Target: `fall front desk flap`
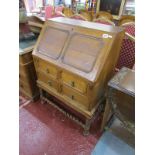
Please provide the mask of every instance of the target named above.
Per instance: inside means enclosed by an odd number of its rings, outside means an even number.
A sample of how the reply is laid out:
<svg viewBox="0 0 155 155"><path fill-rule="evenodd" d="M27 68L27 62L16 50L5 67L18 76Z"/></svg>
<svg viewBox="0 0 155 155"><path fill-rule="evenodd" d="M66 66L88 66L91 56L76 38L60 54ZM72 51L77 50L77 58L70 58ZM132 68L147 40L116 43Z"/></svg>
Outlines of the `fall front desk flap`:
<svg viewBox="0 0 155 155"><path fill-rule="evenodd" d="M63 68L71 70L76 74L87 77L90 81L95 79L97 72L98 74L99 68L105 63L107 55L107 50L111 50L113 42L116 38L115 35L122 31L122 29L115 27L105 25L96 23L76 20L60 17L46 22L37 42L36 47L33 54L35 55L39 55L45 59L50 61L52 63L58 65Z"/></svg>

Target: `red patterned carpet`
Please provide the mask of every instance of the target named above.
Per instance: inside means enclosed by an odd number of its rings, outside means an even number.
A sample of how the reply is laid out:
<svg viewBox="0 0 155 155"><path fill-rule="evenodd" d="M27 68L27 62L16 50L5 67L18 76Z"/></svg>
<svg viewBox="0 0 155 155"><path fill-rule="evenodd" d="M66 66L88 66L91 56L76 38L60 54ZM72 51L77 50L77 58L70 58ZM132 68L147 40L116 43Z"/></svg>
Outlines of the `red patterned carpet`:
<svg viewBox="0 0 155 155"><path fill-rule="evenodd" d="M20 129L19 136L20 145L19 146L19 151L20 155L90 155L98 140L101 135L100 131L100 123L101 119L99 117L98 119L92 126L90 133L90 135L86 137L84 137L82 133L83 129L78 125L71 120L66 117L66 116L50 105L48 104L41 104L40 101L34 102L36 103L31 102L25 105L24 106L20 104L19 117L19 125ZM23 99L19 101L22 101L25 99L23 97L19 97Z"/></svg>

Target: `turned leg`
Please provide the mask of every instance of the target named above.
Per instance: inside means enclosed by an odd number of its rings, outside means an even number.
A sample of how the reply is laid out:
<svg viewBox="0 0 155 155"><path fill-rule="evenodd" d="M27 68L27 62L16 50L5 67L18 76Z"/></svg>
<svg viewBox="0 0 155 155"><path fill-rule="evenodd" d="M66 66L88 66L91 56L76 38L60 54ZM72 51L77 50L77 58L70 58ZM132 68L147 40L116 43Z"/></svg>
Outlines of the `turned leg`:
<svg viewBox="0 0 155 155"><path fill-rule="evenodd" d="M41 104L44 104L45 102L43 99L43 91L40 87L39 89L40 95Z"/></svg>
<svg viewBox="0 0 155 155"><path fill-rule="evenodd" d="M110 117L111 113L110 106L108 102L108 100L106 100L105 110L104 110L102 122L101 127L101 131L103 131L106 125L106 124L108 121Z"/></svg>
<svg viewBox="0 0 155 155"><path fill-rule="evenodd" d="M89 132L91 124L91 120L90 119L86 119L85 125L83 133L84 136L88 136L89 134Z"/></svg>

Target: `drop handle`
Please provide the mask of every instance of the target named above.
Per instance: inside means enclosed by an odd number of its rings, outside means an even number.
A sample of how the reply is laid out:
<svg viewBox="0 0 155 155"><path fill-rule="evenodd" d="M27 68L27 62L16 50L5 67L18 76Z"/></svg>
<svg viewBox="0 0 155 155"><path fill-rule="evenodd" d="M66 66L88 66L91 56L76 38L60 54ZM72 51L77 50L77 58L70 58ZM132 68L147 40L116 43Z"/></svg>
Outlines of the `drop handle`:
<svg viewBox="0 0 155 155"><path fill-rule="evenodd" d="M73 94L72 96L71 94L71 99L74 100L75 99Z"/></svg>
<svg viewBox="0 0 155 155"><path fill-rule="evenodd" d="M75 86L75 82L73 81L71 81L71 86L74 87Z"/></svg>
<svg viewBox="0 0 155 155"><path fill-rule="evenodd" d="M48 81L48 85L51 86L52 86L52 81Z"/></svg>
<svg viewBox="0 0 155 155"><path fill-rule="evenodd" d="M49 69L47 67L46 72L47 73L49 73Z"/></svg>

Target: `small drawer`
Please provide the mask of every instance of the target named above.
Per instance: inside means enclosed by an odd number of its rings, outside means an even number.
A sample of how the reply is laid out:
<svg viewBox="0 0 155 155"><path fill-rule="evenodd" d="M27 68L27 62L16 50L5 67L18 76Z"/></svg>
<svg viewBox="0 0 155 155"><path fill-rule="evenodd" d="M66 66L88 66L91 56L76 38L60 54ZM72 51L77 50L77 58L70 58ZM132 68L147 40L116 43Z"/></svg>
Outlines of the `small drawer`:
<svg viewBox="0 0 155 155"><path fill-rule="evenodd" d="M86 93L87 88L87 84L79 78L72 75L66 72L62 72L62 79L63 83L67 85L80 92L80 93L84 93L82 94Z"/></svg>
<svg viewBox="0 0 155 155"><path fill-rule="evenodd" d="M40 70L46 74L50 75L51 76L55 79L57 78L57 73L58 73L57 69L54 65L50 64L49 63L42 60L38 58L34 58L34 62L35 64L36 70Z"/></svg>
<svg viewBox="0 0 155 155"><path fill-rule="evenodd" d="M57 81L56 81L47 75L42 72L38 72L37 74L38 76L38 80L46 84L48 87L53 88L57 90L58 90L58 85Z"/></svg>
<svg viewBox="0 0 155 155"><path fill-rule="evenodd" d="M62 94L66 96L70 99L75 102L77 102L83 105L88 108L89 104L88 99L87 97L83 95L78 93L78 92L67 86L63 85L62 88Z"/></svg>

